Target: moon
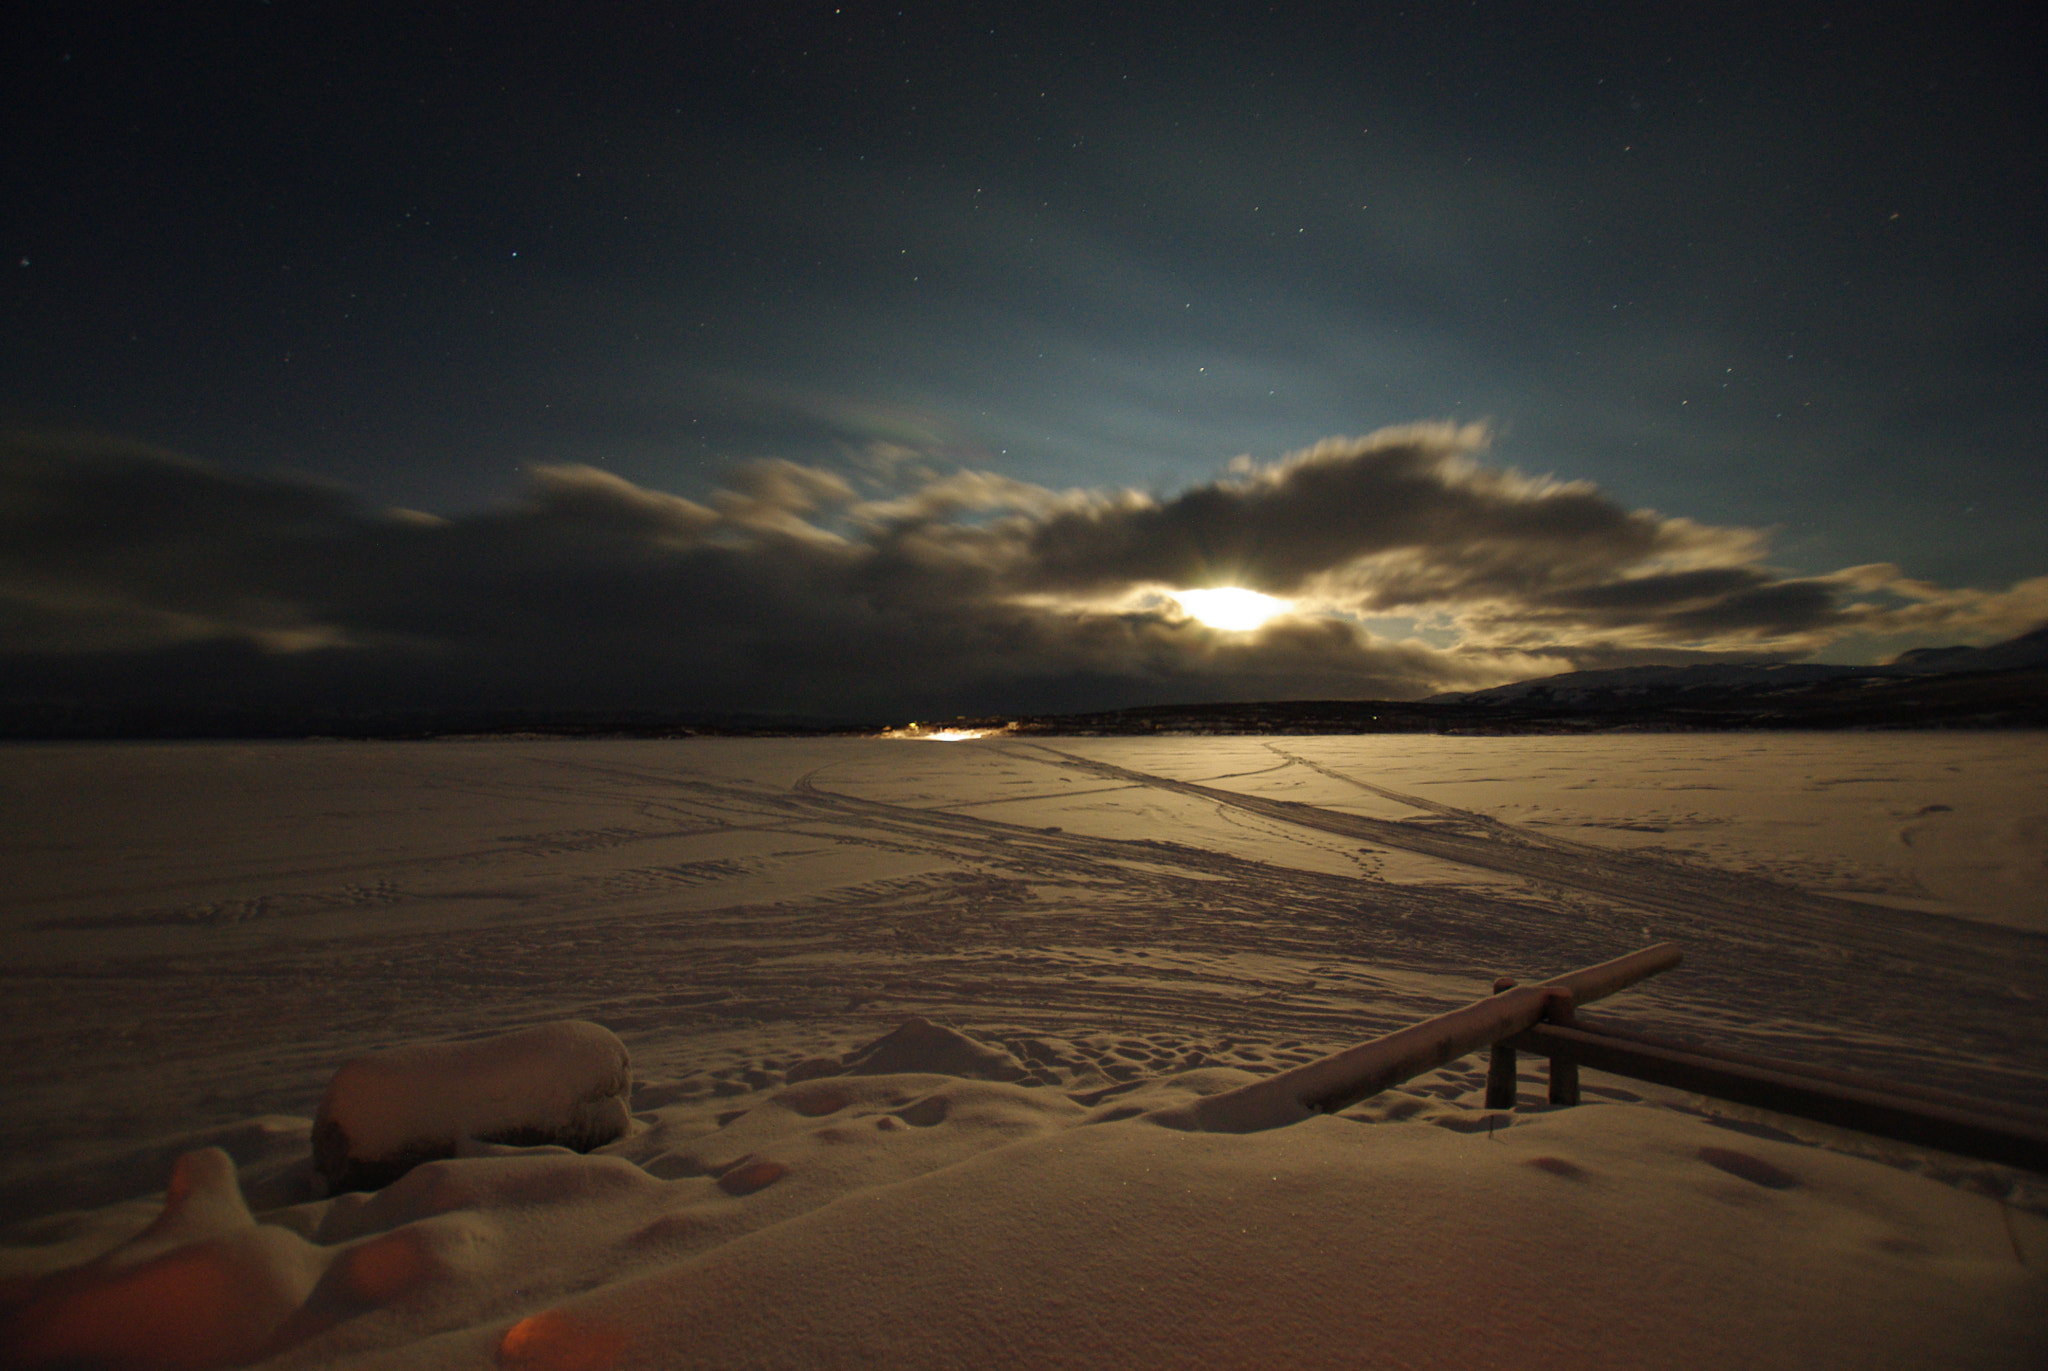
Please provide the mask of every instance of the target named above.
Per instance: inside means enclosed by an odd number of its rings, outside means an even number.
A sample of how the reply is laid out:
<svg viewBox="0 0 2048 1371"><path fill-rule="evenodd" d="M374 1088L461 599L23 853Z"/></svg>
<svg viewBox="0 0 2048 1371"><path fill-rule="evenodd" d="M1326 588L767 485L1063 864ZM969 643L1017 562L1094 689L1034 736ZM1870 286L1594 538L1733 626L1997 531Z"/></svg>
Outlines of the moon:
<svg viewBox="0 0 2048 1371"><path fill-rule="evenodd" d="M1180 590L1171 593L1189 616L1209 627L1229 631L1252 631L1289 608L1287 602L1258 592L1236 587Z"/></svg>

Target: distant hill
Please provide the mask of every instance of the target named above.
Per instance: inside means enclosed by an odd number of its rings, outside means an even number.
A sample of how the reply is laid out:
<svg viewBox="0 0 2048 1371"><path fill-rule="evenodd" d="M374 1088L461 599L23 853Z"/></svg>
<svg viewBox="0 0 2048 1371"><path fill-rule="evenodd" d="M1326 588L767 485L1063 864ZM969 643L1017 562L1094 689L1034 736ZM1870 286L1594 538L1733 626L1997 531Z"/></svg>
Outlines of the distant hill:
<svg viewBox="0 0 2048 1371"><path fill-rule="evenodd" d="M1637 666L1562 673L1469 692L1449 692L1429 697L1430 702L1499 705L1536 701L1580 705L1607 703L1692 692L1773 691L1805 687L1825 682L1899 675L1892 668L1783 663L1717 664L1681 666Z"/></svg>
<svg viewBox="0 0 2048 1371"><path fill-rule="evenodd" d="M1982 648L1955 647L1914 649L1899 655L1889 665L1895 668L1916 672L1935 671L1948 673L1998 671L2048 666L2048 623L2013 639Z"/></svg>
<svg viewBox="0 0 2048 1371"><path fill-rule="evenodd" d="M1900 654L1887 663L1867 666L1781 663L1627 667L1567 673L1507 684L1479 691L1446 693L1431 697L1429 702L1495 705L1541 701L1581 707L1614 707L1656 699L1673 700L1689 696L1768 695L1852 682L1877 682L1915 678L2048 668L2048 624L2018 637L1983 648L1956 647L1916 648Z"/></svg>
<svg viewBox="0 0 2048 1371"><path fill-rule="evenodd" d="M1911 649L1885 664L1866 666L1767 663L1632 667L1570 673L1415 701L1303 701L1146 707L1086 715L1043 716L1007 722L1013 732L1114 734L1418 732L1484 734L1784 729L2048 728L2048 625L2017 638L1983 648L1956 647Z"/></svg>
<svg viewBox="0 0 2048 1371"><path fill-rule="evenodd" d="M1947 669L1939 665L1968 655L1977 650L1964 646L1939 647L1911 649L1898 655L1887 665L1915 670L1938 670Z"/></svg>

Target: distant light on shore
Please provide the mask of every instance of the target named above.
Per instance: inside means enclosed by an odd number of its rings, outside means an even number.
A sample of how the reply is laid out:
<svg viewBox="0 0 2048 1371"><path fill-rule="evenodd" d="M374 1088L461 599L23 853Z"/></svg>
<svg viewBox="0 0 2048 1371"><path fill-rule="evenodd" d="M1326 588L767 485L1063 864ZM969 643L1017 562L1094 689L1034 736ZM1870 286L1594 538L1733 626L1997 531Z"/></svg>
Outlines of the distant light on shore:
<svg viewBox="0 0 2048 1371"><path fill-rule="evenodd" d="M1011 731L1010 727L986 728L931 727L914 721L902 728L884 730L879 736L886 739L898 740L952 742L972 740L995 735Z"/></svg>

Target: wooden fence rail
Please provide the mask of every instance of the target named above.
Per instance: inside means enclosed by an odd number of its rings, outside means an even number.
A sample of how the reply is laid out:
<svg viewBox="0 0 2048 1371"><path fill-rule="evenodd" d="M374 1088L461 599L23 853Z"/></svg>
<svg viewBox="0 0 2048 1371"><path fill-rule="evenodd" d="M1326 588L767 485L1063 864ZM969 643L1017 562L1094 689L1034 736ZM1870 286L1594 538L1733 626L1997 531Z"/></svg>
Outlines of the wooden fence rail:
<svg viewBox="0 0 2048 1371"><path fill-rule="evenodd" d="M1161 1124L1217 1132L1249 1132L1277 1126L1310 1112L1333 1112L1533 1026L1547 1013L1565 1013L1564 1007L1604 998L1644 978L1678 965L1682 957L1675 945L1663 943L1535 985L1511 989L1465 1007L1238 1088L1151 1114Z"/></svg>
<svg viewBox="0 0 2048 1371"><path fill-rule="evenodd" d="M1483 1047L1491 1047L1486 1106L1509 1110L1516 1104L1516 1054L1526 1052L1550 1058L1549 1098L1558 1105L1577 1105L1581 1066L1958 1154L2048 1173L2048 1113L1907 1084L1706 1047L1578 1019L1577 1008L1681 964L1679 948L1662 943L1531 986L1500 978L1486 999L1258 1081L1149 1115L1161 1124L1207 1131L1246 1132L1279 1126L1309 1113L1337 1111Z"/></svg>
<svg viewBox="0 0 2048 1371"><path fill-rule="evenodd" d="M1521 1050L1550 1058L1555 1098L1559 1065L1594 1069L1913 1144L2048 1173L2048 1114L1917 1085L1828 1070L1638 1033L1581 1019L1571 1024L1539 1023L1495 1046L1487 1103L1490 1108L1514 1107L1514 1054ZM1508 1085L1504 1093L1495 1088L1504 1075Z"/></svg>

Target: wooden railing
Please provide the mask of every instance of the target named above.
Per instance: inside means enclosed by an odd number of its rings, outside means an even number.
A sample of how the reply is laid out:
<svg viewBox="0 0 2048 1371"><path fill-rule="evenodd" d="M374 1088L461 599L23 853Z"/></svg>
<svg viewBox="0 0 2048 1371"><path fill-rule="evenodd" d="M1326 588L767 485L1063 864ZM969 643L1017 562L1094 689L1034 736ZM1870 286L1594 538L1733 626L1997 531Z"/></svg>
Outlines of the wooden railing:
<svg viewBox="0 0 2048 1371"><path fill-rule="evenodd" d="M1515 1056L1520 1051L1550 1058L1550 1097L1557 1103L1577 1103L1577 1070L1584 1067L1917 1145L2040 1172L2048 1172L2048 1113L1921 1086L1820 1068L1655 1036L1581 1019L1571 1023L1541 1022L1496 1044L1489 1072L1488 1108L1512 1108L1515 1102Z"/></svg>
<svg viewBox="0 0 2048 1371"><path fill-rule="evenodd" d="M1644 978L1678 965L1682 957L1674 944L1660 944L1532 986L1509 988L1471 1005L1235 1089L1154 1113L1153 1120L1171 1126L1221 1132L1248 1132L1273 1127L1312 1112L1333 1112L1498 1041L1529 1030L1549 1013L1564 1013L1563 1007L1601 999Z"/></svg>
<svg viewBox="0 0 2048 1371"><path fill-rule="evenodd" d="M1556 1105L1579 1103L1579 1067L1594 1069L1917 1145L2048 1173L2048 1113L1918 1086L1706 1047L1579 1019L1578 1008L1681 964L1679 948L1662 942L1619 958L1532 985L1497 979L1492 997L1239 1088L1158 1112L1150 1117L1171 1126L1238 1133L1272 1127L1312 1112L1334 1112L1490 1044L1486 1108L1511 1110L1516 1104L1518 1052L1549 1058L1549 1100Z"/></svg>

